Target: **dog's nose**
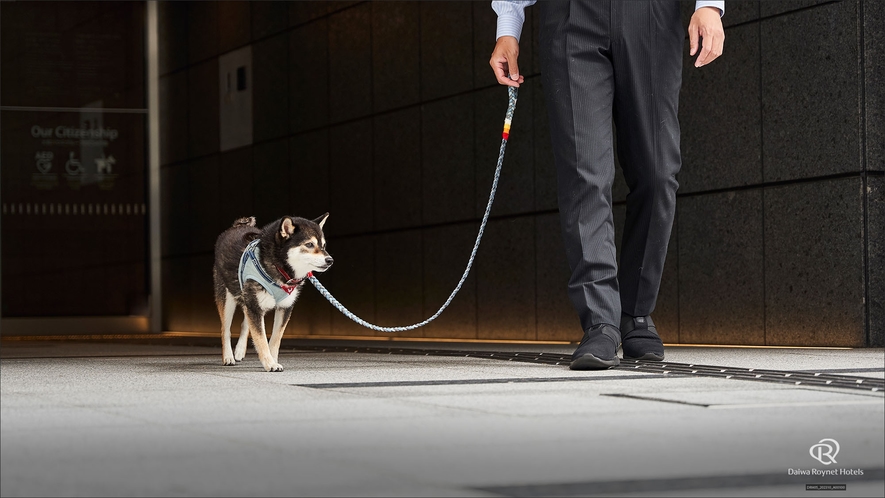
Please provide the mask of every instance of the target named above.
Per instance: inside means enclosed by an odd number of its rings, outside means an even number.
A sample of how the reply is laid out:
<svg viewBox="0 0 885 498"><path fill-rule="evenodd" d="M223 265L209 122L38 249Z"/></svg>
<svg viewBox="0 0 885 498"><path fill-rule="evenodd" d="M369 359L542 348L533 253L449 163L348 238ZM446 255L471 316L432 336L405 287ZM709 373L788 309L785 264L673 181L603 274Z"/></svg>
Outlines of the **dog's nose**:
<svg viewBox="0 0 885 498"><path fill-rule="evenodd" d="M326 265L332 265L334 261L332 257L326 257L325 260Z"/></svg>

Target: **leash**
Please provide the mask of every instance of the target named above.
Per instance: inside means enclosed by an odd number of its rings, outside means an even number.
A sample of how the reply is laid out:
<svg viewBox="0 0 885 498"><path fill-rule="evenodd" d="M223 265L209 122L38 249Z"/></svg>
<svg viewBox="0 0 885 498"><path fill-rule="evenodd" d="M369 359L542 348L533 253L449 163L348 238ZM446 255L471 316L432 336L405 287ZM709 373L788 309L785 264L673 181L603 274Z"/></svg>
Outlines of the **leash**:
<svg viewBox="0 0 885 498"><path fill-rule="evenodd" d="M424 326L437 318L449 305L462 286L469 274L479 247L490 213L494 200L502 167L506 147L509 136L512 118L516 105L518 91L516 87L508 87L508 106L506 111L501 143L496 168L489 198L478 233L477 237L466 267L460 280L448 298L435 314L423 321L408 326L392 327L383 327L369 323L352 313L336 299L331 294L319 281L314 275L308 274L307 278L329 302L346 316L355 322L370 329L381 332L399 332L412 330Z"/></svg>

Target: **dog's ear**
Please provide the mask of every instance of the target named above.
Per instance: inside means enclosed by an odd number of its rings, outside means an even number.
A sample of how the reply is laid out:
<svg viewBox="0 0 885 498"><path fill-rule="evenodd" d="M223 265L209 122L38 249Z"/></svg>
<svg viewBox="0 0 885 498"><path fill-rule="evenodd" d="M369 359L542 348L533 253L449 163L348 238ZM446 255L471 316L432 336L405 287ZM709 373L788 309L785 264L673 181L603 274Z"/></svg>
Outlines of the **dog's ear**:
<svg viewBox="0 0 885 498"><path fill-rule="evenodd" d="M320 226L321 230L322 229L326 220L329 216L328 212L316 219L312 221Z"/></svg>
<svg viewBox="0 0 885 498"><path fill-rule="evenodd" d="M280 228L280 236L284 239L288 238L297 230L297 226L293 222L291 218L287 217L283 219Z"/></svg>

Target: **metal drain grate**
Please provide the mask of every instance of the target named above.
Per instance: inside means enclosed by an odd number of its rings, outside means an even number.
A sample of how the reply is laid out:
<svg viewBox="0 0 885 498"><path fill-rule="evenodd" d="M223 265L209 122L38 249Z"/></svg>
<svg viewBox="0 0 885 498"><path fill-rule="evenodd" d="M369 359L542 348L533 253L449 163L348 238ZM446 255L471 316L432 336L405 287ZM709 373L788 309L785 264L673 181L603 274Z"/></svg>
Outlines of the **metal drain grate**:
<svg viewBox="0 0 885 498"><path fill-rule="evenodd" d="M631 369L646 372L654 372L662 374L678 374L764 382L822 387L834 387L879 392L885 390L885 380L874 378L831 374L822 372L813 372L787 371L764 369L743 368L664 362L653 362L633 360L622 360L619 369Z"/></svg>
<svg viewBox="0 0 885 498"><path fill-rule="evenodd" d="M613 369L636 371L661 375L713 377L720 378L808 386L840 388L873 392L885 391L885 379L832 374L821 372L797 371L727 367L706 365L635 360L621 360L621 364ZM397 355L464 357L556 365L568 365L571 361L571 354L532 352L506 352L395 348L331 346L298 346L294 349L327 352L384 354Z"/></svg>

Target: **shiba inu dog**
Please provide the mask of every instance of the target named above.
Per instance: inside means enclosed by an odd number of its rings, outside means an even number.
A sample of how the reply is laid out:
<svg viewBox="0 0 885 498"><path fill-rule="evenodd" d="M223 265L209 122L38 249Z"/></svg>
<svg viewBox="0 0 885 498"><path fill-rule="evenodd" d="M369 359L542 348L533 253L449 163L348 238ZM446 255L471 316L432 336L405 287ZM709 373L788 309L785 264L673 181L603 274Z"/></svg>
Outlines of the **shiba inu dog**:
<svg viewBox="0 0 885 498"><path fill-rule="evenodd" d="M213 272L216 303L222 324L223 365L234 365L245 357L249 334L262 365L266 371L280 372L284 369L278 362L279 347L286 326L291 316L293 306L308 275L312 272L325 272L334 262L326 250L326 242L322 229L329 214L325 214L314 220L285 216L258 230L254 216L237 219L232 226L220 234L216 242ZM243 310L245 317L235 353L231 347L231 325L237 305ZM269 343L265 332L264 315L274 309L273 331Z"/></svg>

